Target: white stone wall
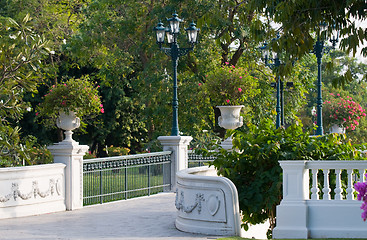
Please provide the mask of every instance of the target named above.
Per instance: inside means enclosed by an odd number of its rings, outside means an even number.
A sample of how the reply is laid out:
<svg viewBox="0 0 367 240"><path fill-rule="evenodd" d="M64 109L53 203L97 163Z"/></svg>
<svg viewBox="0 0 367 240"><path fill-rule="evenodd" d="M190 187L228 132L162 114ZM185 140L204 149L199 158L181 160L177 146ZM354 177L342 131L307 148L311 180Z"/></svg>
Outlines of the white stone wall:
<svg viewBox="0 0 367 240"><path fill-rule="evenodd" d="M178 210L178 215L175 223L177 228L182 231L187 232L215 235L226 235L231 236L236 235L241 236L239 206L237 190L233 183L227 178L217 176L216 171L213 167L209 168L205 166L202 167L192 168L182 170L177 173L177 188L175 205Z"/></svg>
<svg viewBox="0 0 367 240"><path fill-rule="evenodd" d="M65 211L65 179L64 175L65 165L60 163L55 163L53 164L6 168L0 168L0 219L28 216L60 211Z"/></svg>

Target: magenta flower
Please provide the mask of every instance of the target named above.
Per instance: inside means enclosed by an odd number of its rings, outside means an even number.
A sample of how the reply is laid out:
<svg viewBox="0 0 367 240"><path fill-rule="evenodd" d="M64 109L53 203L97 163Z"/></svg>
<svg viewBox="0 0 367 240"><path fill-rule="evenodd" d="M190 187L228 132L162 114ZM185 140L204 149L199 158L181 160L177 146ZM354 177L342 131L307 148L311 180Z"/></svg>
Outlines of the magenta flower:
<svg viewBox="0 0 367 240"><path fill-rule="evenodd" d="M242 88L238 88L238 91L241 92L242 92Z"/></svg>
<svg viewBox="0 0 367 240"><path fill-rule="evenodd" d="M103 108L103 104L100 104L100 107Z"/></svg>
<svg viewBox="0 0 367 240"><path fill-rule="evenodd" d="M197 85L201 86L203 84L200 83Z"/></svg>
<svg viewBox="0 0 367 240"><path fill-rule="evenodd" d="M100 112L101 110L101 114L102 113L106 112L104 110L104 108L101 108Z"/></svg>
<svg viewBox="0 0 367 240"><path fill-rule="evenodd" d="M226 102L229 103L230 101L231 100L227 99Z"/></svg>
<svg viewBox="0 0 367 240"><path fill-rule="evenodd" d="M226 65L229 65L229 62L225 62Z"/></svg>

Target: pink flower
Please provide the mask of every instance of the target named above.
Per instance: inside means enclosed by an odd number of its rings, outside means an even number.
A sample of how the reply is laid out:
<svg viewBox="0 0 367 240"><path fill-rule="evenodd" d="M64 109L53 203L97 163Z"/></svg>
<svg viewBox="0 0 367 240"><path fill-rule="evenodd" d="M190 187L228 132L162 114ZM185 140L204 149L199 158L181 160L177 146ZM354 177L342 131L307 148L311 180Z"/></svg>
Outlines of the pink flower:
<svg viewBox="0 0 367 240"><path fill-rule="evenodd" d="M230 73L233 71L229 70L229 74Z"/></svg>
<svg viewBox="0 0 367 240"><path fill-rule="evenodd" d="M201 86L203 84L200 83L197 85Z"/></svg>
<svg viewBox="0 0 367 240"><path fill-rule="evenodd" d="M337 96L339 97L340 95L338 92Z"/></svg>
<svg viewBox="0 0 367 240"><path fill-rule="evenodd" d="M40 113L36 112L35 115L38 116L39 114Z"/></svg>
<svg viewBox="0 0 367 240"><path fill-rule="evenodd" d="M100 104L100 107L103 108L103 104Z"/></svg>
<svg viewBox="0 0 367 240"><path fill-rule="evenodd" d="M366 113L362 113L362 114L365 118L366 114Z"/></svg>
<svg viewBox="0 0 367 240"><path fill-rule="evenodd" d="M242 79L242 76L238 77L241 79Z"/></svg>
<svg viewBox="0 0 367 240"><path fill-rule="evenodd" d="M242 92L242 88L238 88L238 91L241 92Z"/></svg>
<svg viewBox="0 0 367 240"><path fill-rule="evenodd" d="M229 103L230 101L231 100L227 99L226 102Z"/></svg>
<svg viewBox="0 0 367 240"><path fill-rule="evenodd" d="M343 120L344 121L346 122L346 119L344 117Z"/></svg>
<svg viewBox="0 0 367 240"><path fill-rule="evenodd" d="M64 82L64 86L67 86L66 82L65 84Z"/></svg>
<svg viewBox="0 0 367 240"><path fill-rule="evenodd" d="M225 62L226 65L229 65L229 62Z"/></svg>
<svg viewBox="0 0 367 240"><path fill-rule="evenodd" d="M100 112L101 110L101 114L102 113L106 112L104 110L104 108L101 108Z"/></svg>
<svg viewBox="0 0 367 240"><path fill-rule="evenodd" d="M234 68L236 67L232 65L232 68Z"/></svg>

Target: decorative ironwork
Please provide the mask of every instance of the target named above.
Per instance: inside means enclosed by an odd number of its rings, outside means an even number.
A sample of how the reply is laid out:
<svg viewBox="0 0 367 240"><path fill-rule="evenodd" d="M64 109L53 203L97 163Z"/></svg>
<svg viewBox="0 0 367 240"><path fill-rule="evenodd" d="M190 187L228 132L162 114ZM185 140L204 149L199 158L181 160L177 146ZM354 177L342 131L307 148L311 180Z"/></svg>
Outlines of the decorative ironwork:
<svg viewBox="0 0 367 240"><path fill-rule="evenodd" d="M113 201L148 195L171 189L170 175L171 151L132 155L93 159L84 160L83 163L83 196L84 205L88 205Z"/></svg>
<svg viewBox="0 0 367 240"><path fill-rule="evenodd" d="M193 167L197 167L207 165L211 162L215 160L217 158L214 156L204 156L200 154L198 154L192 151L189 151L188 156L188 166L189 168Z"/></svg>

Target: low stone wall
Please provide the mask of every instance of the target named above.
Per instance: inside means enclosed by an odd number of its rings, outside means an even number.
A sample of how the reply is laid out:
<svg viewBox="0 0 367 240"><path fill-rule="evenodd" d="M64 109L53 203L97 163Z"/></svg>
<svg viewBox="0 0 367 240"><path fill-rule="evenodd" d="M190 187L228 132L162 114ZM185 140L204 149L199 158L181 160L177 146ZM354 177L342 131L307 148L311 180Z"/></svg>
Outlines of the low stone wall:
<svg viewBox="0 0 367 240"><path fill-rule="evenodd" d="M241 235L239 206L237 189L233 183L227 178L217 176L216 171L213 167L204 166L186 169L177 172L176 208L178 209L178 215L175 223L177 229L186 232L198 233L212 235L218 235L239 236Z"/></svg>
<svg viewBox="0 0 367 240"><path fill-rule="evenodd" d="M60 163L56 163L52 164L6 168L0 168L0 219L19 217L62 211L66 211L65 202L65 180L64 173L65 165Z"/></svg>

